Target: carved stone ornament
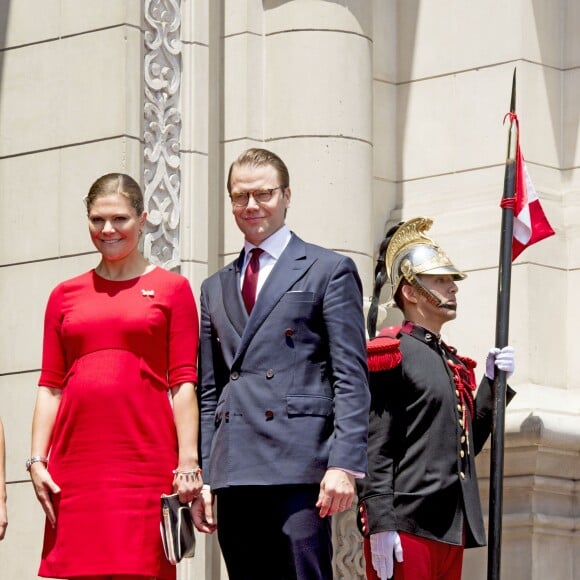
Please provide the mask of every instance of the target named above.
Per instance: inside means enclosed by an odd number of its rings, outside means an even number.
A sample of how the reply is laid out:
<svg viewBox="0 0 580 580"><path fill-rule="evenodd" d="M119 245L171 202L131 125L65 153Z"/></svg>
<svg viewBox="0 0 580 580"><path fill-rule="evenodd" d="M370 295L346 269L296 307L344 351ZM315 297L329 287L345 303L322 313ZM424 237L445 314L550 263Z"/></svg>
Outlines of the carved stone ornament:
<svg viewBox="0 0 580 580"><path fill-rule="evenodd" d="M364 580L365 576L365 565L362 547L362 537L357 528L356 523L356 503L350 509L333 517L333 543L334 553L333 560L334 578L337 580Z"/></svg>
<svg viewBox="0 0 580 580"><path fill-rule="evenodd" d="M145 27L144 88L145 93L144 114L144 187L145 208L148 215L144 238L144 254L151 262L169 269L178 270L180 265L179 242L180 208L180 144L181 118L179 103L181 81L180 0L144 0Z"/></svg>

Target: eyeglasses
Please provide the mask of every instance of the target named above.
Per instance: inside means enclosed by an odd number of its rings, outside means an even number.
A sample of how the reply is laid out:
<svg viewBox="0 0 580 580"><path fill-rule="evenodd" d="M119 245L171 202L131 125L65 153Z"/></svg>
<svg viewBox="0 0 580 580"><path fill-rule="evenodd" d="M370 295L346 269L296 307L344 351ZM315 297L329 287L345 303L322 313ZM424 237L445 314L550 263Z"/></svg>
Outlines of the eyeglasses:
<svg viewBox="0 0 580 580"><path fill-rule="evenodd" d="M260 190L245 192L235 192L230 194L230 198L233 205L237 207L246 207L248 204L251 195L256 203L261 204L269 202L272 198L275 191L284 187L279 186L269 189Z"/></svg>

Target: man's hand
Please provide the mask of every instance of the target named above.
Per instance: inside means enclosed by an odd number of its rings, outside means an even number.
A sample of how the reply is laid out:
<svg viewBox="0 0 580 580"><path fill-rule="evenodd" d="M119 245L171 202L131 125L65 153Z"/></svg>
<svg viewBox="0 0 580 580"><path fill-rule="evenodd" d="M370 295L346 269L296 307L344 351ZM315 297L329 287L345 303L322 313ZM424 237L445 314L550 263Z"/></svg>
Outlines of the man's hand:
<svg viewBox="0 0 580 580"><path fill-rule="evenodd" d="M214 515L213 502L213 495L208 487L205 485L201 492L193 502L190 509L195 527L201 532L211 534L217 529L217 520Z"/></svg>
<svg viewBox="0 0 580 580"><path fill-rule="evenodd" d="M393 576L394 568L394 557L398 563L403 562L403 552L399 535L396 531L384 531L370 535L370 540L372 560L373 567L377 573L381 580L386 580Z"/></svg>
<svg viewBox="0 0 580 580"><path fill-rule="evenodd" d="M495 379L495 369L497 366L498 369L507 373L507 379L511 376L515 370L515 355L514 348L510 346L506 346L501 349L494 347L489 350L486 360L486 369L485 374L488 379L493 380Z"/></svg>
<svg viewBox="0 0 580 580"><path fill-rule="evenodd" d="M328 468L321 482L319 496L316 505L320 510L320 516L324 517L344 511L350 508L354 497L355 490L354 477L341 469L335 468Z"/></svg>

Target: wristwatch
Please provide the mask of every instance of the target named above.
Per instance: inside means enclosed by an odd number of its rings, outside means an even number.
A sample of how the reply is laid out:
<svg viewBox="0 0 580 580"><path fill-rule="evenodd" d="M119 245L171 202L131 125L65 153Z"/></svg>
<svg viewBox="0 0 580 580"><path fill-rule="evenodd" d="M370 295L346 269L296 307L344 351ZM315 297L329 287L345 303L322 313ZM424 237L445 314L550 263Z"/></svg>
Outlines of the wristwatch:
<svg viewBox="0 0 580 580"><path fill-rule="evenodd" d="M48 458L39 456L34 456L26 460L26 471L30 471L32 465L37 462L41 462L45 464L45 466L48 462Z"/></svg>

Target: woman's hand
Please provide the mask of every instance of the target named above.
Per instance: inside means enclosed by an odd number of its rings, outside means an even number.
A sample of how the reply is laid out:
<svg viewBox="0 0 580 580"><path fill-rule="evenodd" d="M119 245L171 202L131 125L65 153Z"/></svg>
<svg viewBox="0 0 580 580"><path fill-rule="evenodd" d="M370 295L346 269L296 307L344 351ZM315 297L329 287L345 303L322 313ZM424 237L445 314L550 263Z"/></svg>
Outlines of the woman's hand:
<svg viewBox="0 0 580 580"><path fill-rule="evenodd" d="M4 538L6 530L8 524L6 502L5 498L1 498L0 501L0 541Z"/></svg>
<svg viewBox="0 0 580 580"><path fill-rule="evenodd" d="M45 465L41 462L37 462L32 465L30 469L30 473L35 493L51 525L55 528L56 522L56 517L52 499L53 494L57 494L61 491L59 486L55 483Z"/></svg>
<svg viewBox="0 0 580 580"><path fill-rule="evenodd" d="M178 493L180 501L183 503L189 503L195 500L199 495L203 486L202 471L198 466L192 469L179 468L174 470L173 489L175 493Z"/></svg>
<svg viewBox="0 0 580 580"><path fill-rule="evenodd" d="M48 457L49 447L56 415L58 411L62 395L62 389L40 386L38 388L36 402L33 417L31 445L31 458L37 457L42 458ZM44 460L34 462L30 466L30 474L36 495L50 523L54 527L56 523L56 517L51 495L60 493L60 488L53 480L49 473Z"/></svg>

